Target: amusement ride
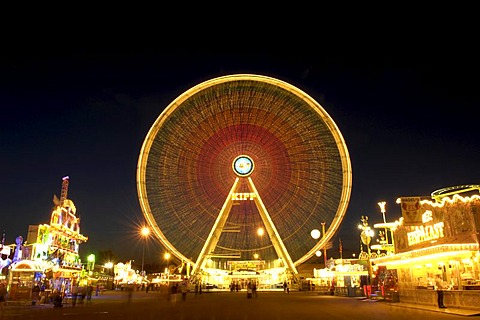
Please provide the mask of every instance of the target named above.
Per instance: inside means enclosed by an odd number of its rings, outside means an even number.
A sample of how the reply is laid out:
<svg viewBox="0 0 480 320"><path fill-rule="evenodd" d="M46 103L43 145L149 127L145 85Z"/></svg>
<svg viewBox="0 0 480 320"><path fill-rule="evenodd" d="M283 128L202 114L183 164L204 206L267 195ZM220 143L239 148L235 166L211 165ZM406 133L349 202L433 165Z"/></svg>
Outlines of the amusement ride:
<svg viewBox="0 0 480 320"><path fill-rule="evenodd" d="M137 191L143 214L152 232L165 249L185 265L190 277L223 286L239 279L255 279L259 285L269 286L279 282L294 280L298 273L297 267L325 247L340 226L350 199L352 176L349 154L344 140L337 126L321 105L303 91L283 81L270 77L251 74L236 74L212 79L199 84L186 91L167 106L153 124L145 138L139 157L137 172ZM312 239L309 233L320 225L327 226L323 237Z"/></svg>

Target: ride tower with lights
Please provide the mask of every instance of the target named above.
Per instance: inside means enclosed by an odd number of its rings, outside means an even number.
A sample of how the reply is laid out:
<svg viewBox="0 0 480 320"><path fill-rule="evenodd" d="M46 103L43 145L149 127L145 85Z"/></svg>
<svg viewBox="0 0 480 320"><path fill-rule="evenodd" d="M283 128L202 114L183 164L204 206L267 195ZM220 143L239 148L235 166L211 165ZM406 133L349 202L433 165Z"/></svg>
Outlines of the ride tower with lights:
<svg viewBox="0 0 480 320"><path fill-rule="evenodd" d="M144 141L139 157L137 171L137 192L143 214L152 232L172 258L187 266L189 276L224 287L235 277L254 278L266 286L282 282L279 275L289 279L296 278L298 266L314 256L316 251L325 247L339 227L347 208L351 190L351 165L345 142L333 120L317 102L303 91L283 81L265 76L249 74L237 74L208 80L189 89L168 105L151 127ZM310 231L323 223L329 226L321 239L311 240ZM264 235L257 230L266 230Z"/></svg>

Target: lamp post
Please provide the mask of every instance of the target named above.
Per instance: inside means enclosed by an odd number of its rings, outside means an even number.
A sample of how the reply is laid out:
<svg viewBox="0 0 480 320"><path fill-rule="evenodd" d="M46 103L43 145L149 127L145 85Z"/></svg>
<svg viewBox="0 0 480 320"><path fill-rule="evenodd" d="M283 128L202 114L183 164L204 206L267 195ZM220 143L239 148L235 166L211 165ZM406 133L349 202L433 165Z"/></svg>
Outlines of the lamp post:
<svg viewBox="0 0 480 320"><path fill-rule="evenodd" d="M165 260L167 261L166 263L165 274L166 272L168 276L169 272L169 262L170 256L171 256L169 252L166 252L164 255Z"/></svg>
<svg viewBox="0 0 480 320"><path fill-rule="evenodd" d="M378 204L380 208L381 212L383 216L383 221L385 225L386 223L386 219L385 215L386 209L385 210L386 204L386 202L384 201L380 202L378 202ZM385 226L385 236L386 244L388 244L389 243L388 238L387 232L387 228Z"/></svg>
<svg viewBox="0 0 480 320"><path fill-rule="evenodd" d="M361 216L361 218L362 224L359 225L359 229L363 230L362 231L360 235L361 243L362 244L362 243L367 246L367 250L368 270L368 284L370 284L370 279L372 275L371 260L370 262L371 256L371 250L370 246L371 240L374 235L374 232L370 227L368 223L368 216ZM364 256L363 252L361 252L359 257L364 257ZM363 250L363 246L361 245L361 251L364 251Z"/></svg>
<svg viewBox="0 0 480 320"><path fill-rule="evenodd" d="M311 231L311 234L312 238L316 240L320 238L321 234L319 230L317 229L315 229ZM323 249L325 269L327 266L327 258L326 249L327 244L325 242ZM325 238L325 227L326 223L324 222L321 223L322 227L323 238ZM319 251L317 251L316 254L319 258L321 255L321 251L319 256Z"/></svg>
<svg viewBox="0 0 480 320"><path fill-rule="evenodd" d="M108 271L107 289L113 289L114 283L114 277L112 274L112 270L114 265L113 262L108 262L104 264L104 269L105 267Z"/></svg>
<svg viewBox="0 0 480 320"><path fill-rule="evenodd" d="M141 275L144 276L144 256L145 250L146 240L150 233L150 229L147 227L143 227L141 230L141 234L144 239L144 242L142 250L142 262L141 271Z"/></svg>
<svg viewBox="0 0 480 320"><path fill-rule="evenodd" d="M258 237L256 239L258 240L256 241L259 247L263 246L262 245L262 239L265 232L265 231L262 227L258 227L256 233ZM259 258L260 257L258 253L254 253L254 260L258 260Z"/></svg>
<svg viewBox="0 0 480 320"><path fill-rule="evenodd" d="M382 202L378 202L378 204L380 208L381 212L383 215L383 219L384 223L386 223L386 219L385 215L386 209L385 211L386 202L384 201Z"/></svg>
<svg viewBox="0 0 480 320"><path fill-rule="evenodd" d="M362 224L358 226L362 231L360 236L361 240L362 243L367 246L368 259L369 258L370 258L371 251L370 247L370 243L373 236L374 236L374 232L370 227L368 223L368 217L366 216L362 216L361 218Z"/></svg>
<svg viewBox="0 0 480 320"><path fill-rule="evenodd" d="M93 254L91 254L87 256L87 269L90 276L93 273L95 264L95 255Z"/></svg>

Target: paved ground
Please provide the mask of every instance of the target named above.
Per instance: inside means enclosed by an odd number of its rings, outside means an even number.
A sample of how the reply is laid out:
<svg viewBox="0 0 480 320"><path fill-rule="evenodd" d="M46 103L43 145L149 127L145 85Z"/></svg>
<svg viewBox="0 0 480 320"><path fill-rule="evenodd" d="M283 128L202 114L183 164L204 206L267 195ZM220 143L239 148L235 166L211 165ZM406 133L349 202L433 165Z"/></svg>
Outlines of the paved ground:
<svg viewBox="0 0 480 320"><path fill-rule="evenodd" d="M480 316L480 312L468 312L453 308L441 309L434 307L423 307L398 303L389 303L381 301L355 298L320 295L315 295L308 292L259 292L257 298L247 298L246 292L238 292L206 293L196 296L192 293L188 294L184 302L179 294L174 301L169 301L167 297L157 292L134 292L130 299L125 292L108 291L94 298L89 306L85 302L74 307L70 304L66 304L63 308L56 309L51 305L27 306L9 305L0 311L0 319L4 320L31 319L39 320L46 319L64 319L73 320L78 319L101 320L114 319L154 320L173 319L237 320L272 319L276 320L323 319L361 319L375 320L396 319L400 320L425 319L463 319L467 316L476 318Z"/></svg>

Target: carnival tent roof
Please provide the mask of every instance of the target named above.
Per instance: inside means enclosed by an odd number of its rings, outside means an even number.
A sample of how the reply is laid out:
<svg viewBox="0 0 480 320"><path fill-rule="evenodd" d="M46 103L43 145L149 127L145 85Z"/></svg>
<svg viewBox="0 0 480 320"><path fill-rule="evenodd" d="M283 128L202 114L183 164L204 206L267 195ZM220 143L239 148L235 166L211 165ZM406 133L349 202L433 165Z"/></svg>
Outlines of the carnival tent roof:
<svg viewBox="0 0 480 320"><path fill-rule="evenodd" d="M32 272L33 271L43 272L44 270L41 266L34 261L28 260L20 260L22 261L17 261L11 264L11 270L14 271L23 271L27 272L28 271Z"/></svg>

